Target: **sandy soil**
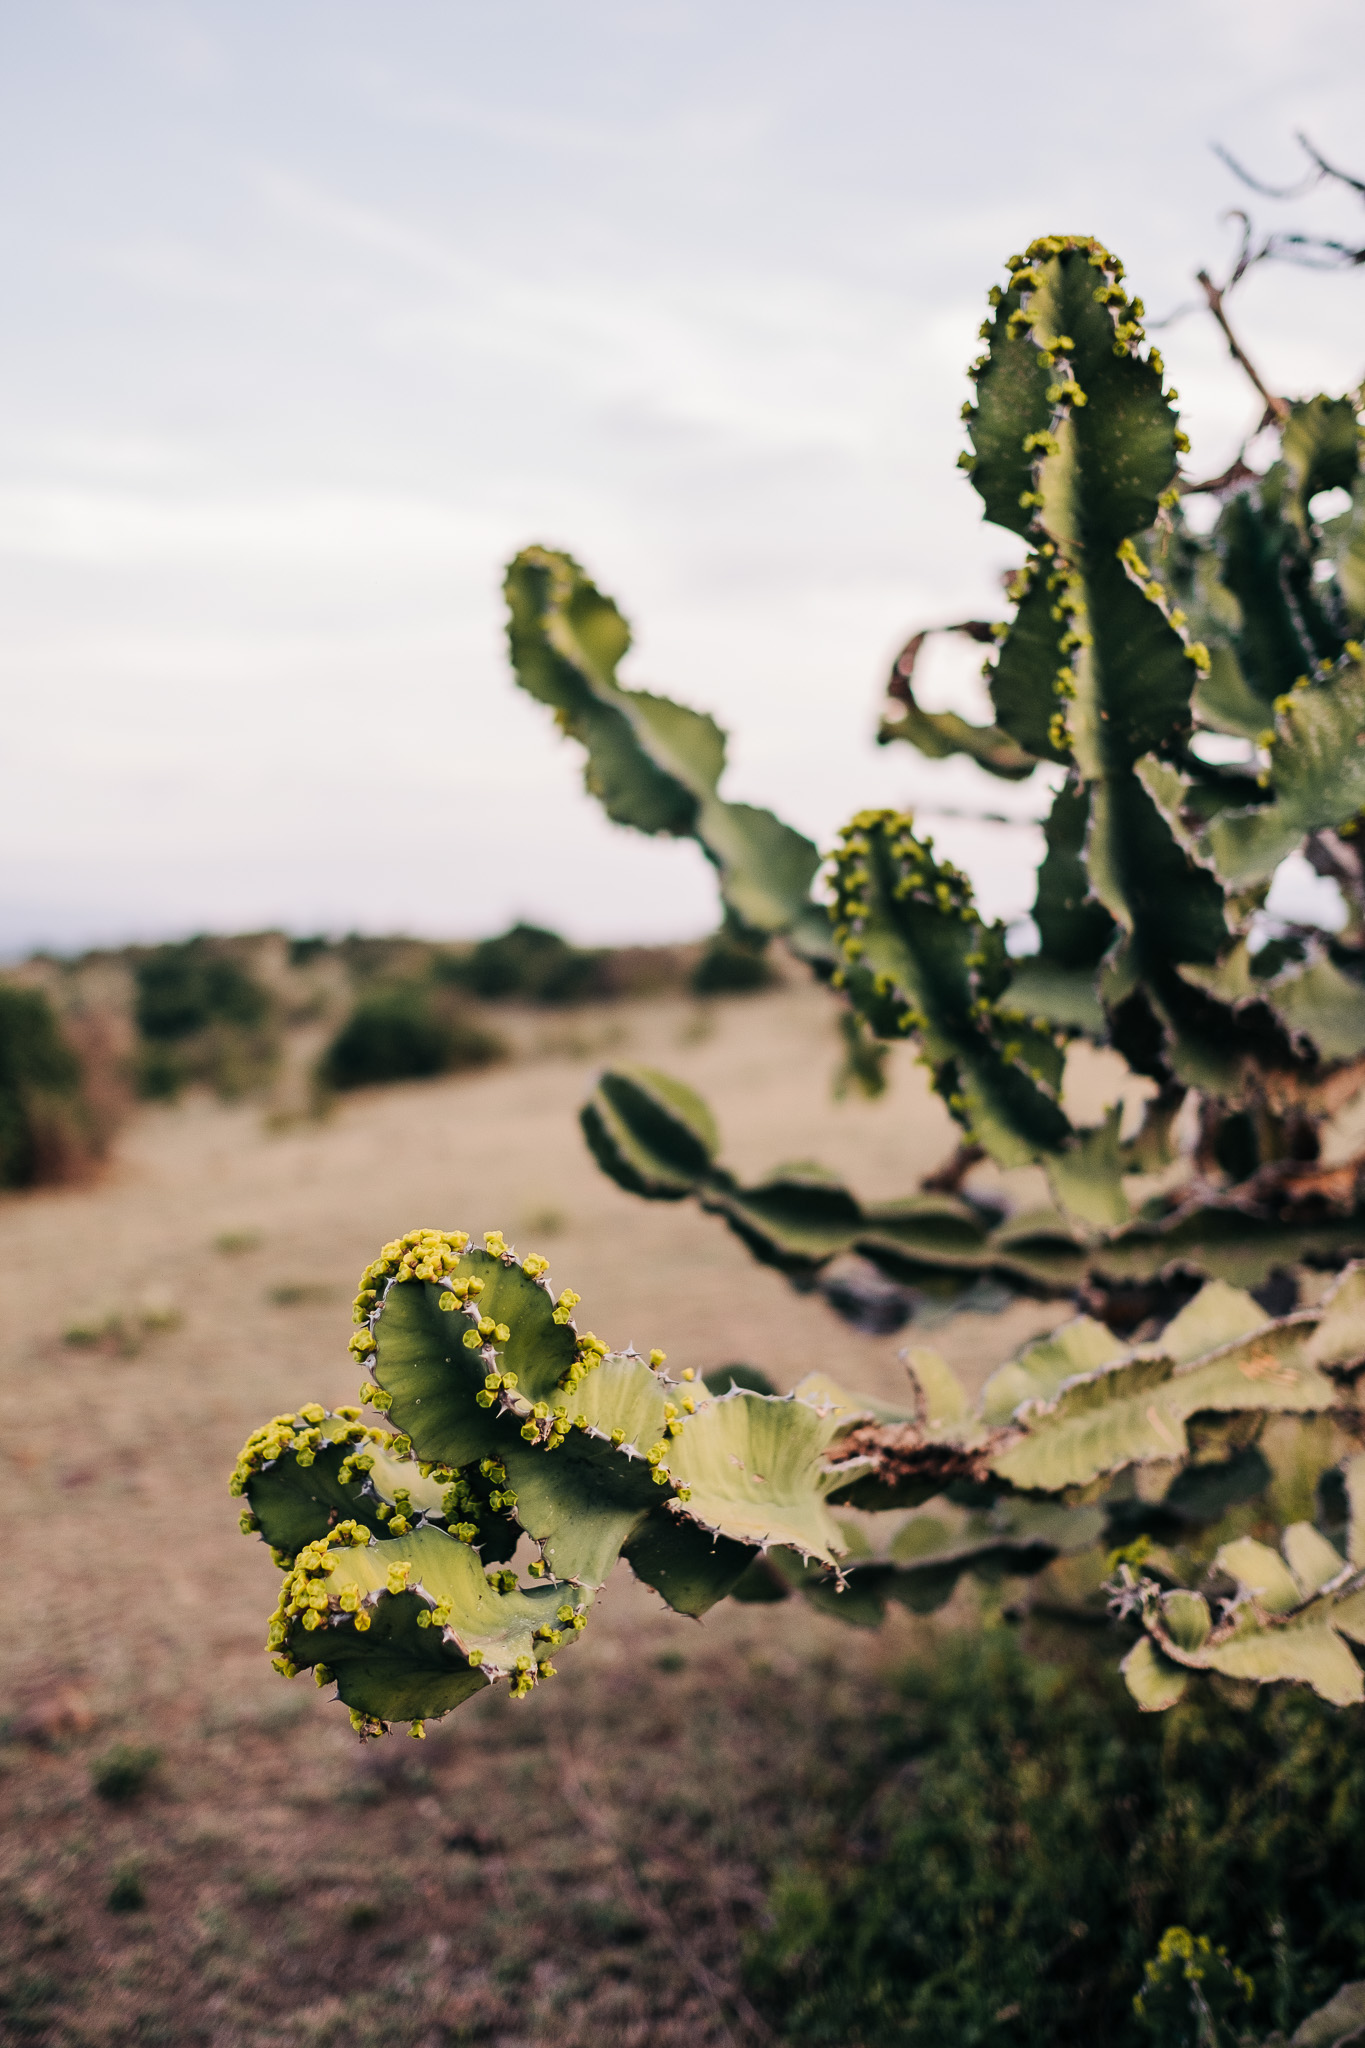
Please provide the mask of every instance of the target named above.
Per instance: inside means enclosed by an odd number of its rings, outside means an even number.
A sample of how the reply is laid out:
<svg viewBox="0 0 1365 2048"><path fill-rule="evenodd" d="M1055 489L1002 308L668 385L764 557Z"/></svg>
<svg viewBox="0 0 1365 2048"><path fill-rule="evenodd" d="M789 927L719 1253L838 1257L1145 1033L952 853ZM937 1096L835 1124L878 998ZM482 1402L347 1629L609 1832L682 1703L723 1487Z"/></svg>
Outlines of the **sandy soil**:
<svg viewBox="0 0 1365 2048"><path fill-rule="evenodd" d="M0 1449L4 1473L4 1621L0 2038L66 2042L357 2043L705 2043L767 2038L738 1990L744 1935L774 1863L817 1851L826 1816L876 1748L866 1705L913 1637L907 1616L868 1638L796 1605L720 1609L700 1627L670 1614L623 1573L552 1685L521 1708L484 1695L419 1747L402 1739L359 1752L340 1707L272 1675L260 1646L275 1575L262 1546L239 1536L224 1479L248 1430L283 1407L351 1399L358 1379L345 1350L354 1277L381 1242L415 1224L501 1229L584 1297L578 1320L616 1344L662 1345L675 1367L752 1360L785 1386L816 1365L886 1394L903 1385L897 1339L864 1338L754 1261L714 1218L624 1196L591 1165L574 1116L605 1058L662 1065L698 1087L720 1115L726 1160L745 1176L791 1157L820 1157L867 1196L902 1193L952 1145L952 1126L907 1058L882 1105L830 1100L836 1046L829 1004L816 990L794 989L705 1007L674 1000L514 1021L520 1057L483 1075L379 1090L346 1101L327 1122L266 1130L259 1110L200 1101L140 1115L100 1184L0 1204ZM973 1378L1062 1311L1022 1301L998 1317L960 1316L933 1340ZM138 1797L116 1805L92 1791L91 1764L117 1742L155 1745L161 1758ZM63 1333L138 1314L177 1325L76 1347ZM118 1878L143 1907L106 1904Z"/></svg>

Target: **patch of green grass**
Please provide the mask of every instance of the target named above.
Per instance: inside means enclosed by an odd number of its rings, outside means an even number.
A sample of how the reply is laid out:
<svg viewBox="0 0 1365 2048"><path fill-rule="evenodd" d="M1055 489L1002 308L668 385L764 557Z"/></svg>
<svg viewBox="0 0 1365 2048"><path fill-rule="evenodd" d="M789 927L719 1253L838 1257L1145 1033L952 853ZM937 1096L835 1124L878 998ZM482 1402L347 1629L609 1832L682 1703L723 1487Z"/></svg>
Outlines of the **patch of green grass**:
<svg viewBox="0 0 1365 2048"><path fill-rule="evenodd" d="M266 1290L266 1299L272 1306L283 1307L329 1304L337 1299L338 1288L324 1283L302 1282L284 1282L272 1286Z"/></svg>
<svg viewBox="0 0 1365 2048"><path fill-rule="evenodd" d="M946 1642L939 1660L907 1671L879 1782L831 1855L781 1873L772 1892L774 1924L751 1947L750 1980L793 2043L929 2044L1127 2048L1146 2037L1132 2009L1144 1962L1174 1923L1220 1944L1255 1983L1254 2026L1289 2030L1347 1980L1365 1975L1365 1714L1330 1708L1302 1689L1282 1688L1245 1704L1207 1690L1163 1716L1141 1716L1101 1660L1052 1667L1022 1653L1013 1635L998 1629Z"/></svg>
<svg viewBox="0 0 1365 2048"><path fill-rule="evenodd" d="M126 1803L138 1797L160 1760L160 1753L156 1748L118 1744L91 1764L91 1780L93 1788L100 1797L112 1803Z"/></svg>
<svg viewBox="0 0 1365 2048"><path fill-rule="evenodd" d="M213 1239L213 1249L221 1255L231 1257L240 1256L258 1248L262 1241L262 1235L259 1231L250 1229L222 1231Z"/></svg>
<svg viewBox="0 0 1365 2048"><path fill-rule="evenodd" d="M140 1866L133 1858L116 1865L111 1877L110 1888L106 1896L106 1906L113 1912L138 1912L146 1909L147 1899Z"/></svg>

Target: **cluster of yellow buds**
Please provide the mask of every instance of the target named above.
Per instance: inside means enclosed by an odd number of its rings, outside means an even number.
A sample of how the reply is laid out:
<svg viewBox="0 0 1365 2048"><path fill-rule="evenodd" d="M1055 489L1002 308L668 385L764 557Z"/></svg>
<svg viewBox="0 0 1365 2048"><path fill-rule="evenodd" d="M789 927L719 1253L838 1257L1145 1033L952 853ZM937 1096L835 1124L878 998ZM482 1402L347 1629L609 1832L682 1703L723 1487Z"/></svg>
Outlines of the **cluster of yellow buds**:
<svg viewBox="0 0 1365 2048"><path fill-rule="evenodd" d="M476 1404L482 1408L490 1408L495 1405L499 1394L504 1391L510 1393L515 1390L518 1383L518 1375L513 1372L499 1373L495 1371L488 1373L485 1377L483 1387L475 1396Z"/></svg>
<svg viewBox="0 0 1365 2048"><path fill-rule="evenodd" d="M579 1304L582 1297L571 1289L565 1289L558 1296L552 1318L557 1325L566 1325L570 1322L573 1308Z"/></svg>
<svg viewBox="0 0 1365 2048"><path fill-rule="evenodd" d="M281 1584L277 1605L269 1625L266 1649L284 1650L294 1623L298 1622L310 1633L325 1625L332 1599L326 1582L336 1566L331 1551L342 1546L364 1547L370 1543L370 1534L353 1520L345 1521L301 1549Z"/></svg>
<svg viewBox="0 0 1365 2048"><path fill-rule="evenodd" d="M590 1371L594 1369L609 1352L609 1346L590 1331L578 1337L575 1356L561 1383L565 1392L572 1394ZM553 1318L554 1322L567 1324L569 1317L568 1310L556 1308ZM579 1299L578 1295L567 1295L571 1304L576 1304ZM562 1295L561 1304L567 1298Z"/></svg>
<svg viewBox="0 0 1365 2048"><path fill-rule="evenodd" d="M436 1628L442 1631L449 1622L452 1609L449 1600L437 1600L431 1607L422 1607L416 1618L416 1625L421 1629Z"/></svg>
<svg viewBox="0 0 1365 2048"><path fill-rule="evenodd" d="M251 1476L265 1465L275 1462L286 1450L292 1448L298 1431L299 1417L292 1413L276 1416L267 1424L253 1432L240 1453L229 1484L229 1491L235 1498L242 1495Z"/></svg>
<svg viewBox="0 0 1365 2048"><path fill-rule="evenodd" d="M462 1341L465 1349L478 1351L493 1343L505 1344L510 1340L511 1332L507 1324L494 1321L492 1317L485 1315L477 1318L464 1333Z"/></svg>
<svg viewBox="0 0 1365 2048"><path fill-rule="evenodd" d="M439 1280L449 1273L467 1249L470 1235L465 1231L444 1232L425 1229L410 1231L383 1247L379 1256L365 1268L353 1306L353 1317L358 1324L366 1321L381 1297L384 1287L392 1280Z"/></svg>

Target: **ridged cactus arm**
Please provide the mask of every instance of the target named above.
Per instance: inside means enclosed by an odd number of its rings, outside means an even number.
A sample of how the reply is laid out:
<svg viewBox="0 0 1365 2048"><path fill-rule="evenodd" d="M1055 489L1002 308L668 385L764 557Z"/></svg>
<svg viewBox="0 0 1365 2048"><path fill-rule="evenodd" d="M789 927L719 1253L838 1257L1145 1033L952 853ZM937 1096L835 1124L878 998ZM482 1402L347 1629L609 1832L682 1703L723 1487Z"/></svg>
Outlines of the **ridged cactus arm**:
<svg viewBox="0 0 1365 2048"><path fill-rule="evenodd" d="M904 740L929 759L943 759L961 753L1001 779L1021 780L1032 774L1038 759L998 726L977 727L953 712L927 713L914 698L913 673L925 643L937 634L957 634L991 645L997 636L997 627L987 622L972 620L944 627L925 629L913 635L894 662L886 693L894 709L885 715L876 733L879 745Z"/></svg>
<svg viewBox="0 0 1365 2048"><path fill-rule="evenodd" d="M1253 808L1221 813L1210 822L1200 850L1230 889L1245 889L1267 880L1279 862L1311 832L1324 827L1354 826L1365 805L1365 650L1353 640L1324 677L1316 683L1306 678L1277 699L1264 738L1269 754L1268 780L1273 790L1272 800Z"/></svg>
<svg viewBox="0 0 1365 2048"><path fill-rule="evenodd" d="M810 1408L790 1400L714 1400L692 1377L669 1380L663 1354L618 1353L571 1321L578 1295L549 1287L543 1258L519 1259L496 1230L473 1250L466 1233L415 1230L389 1244L363 1274L352 1350L373 1375L361 1397L403 1426L396 1436L362 1422L357 1408L332 1415L315 1405L275 1419L249 1441L230 1484L248 1503L242 1527L265 1537L286 1575L268 1641L285 1676L311 1666L321 1683L335 1682L363 1734L403 1717L422 1724L498 1677L520 1698L553 1669L548 1653L582 1629L590 1600L624 1551L639 1575L681 1611L698 1615L732 1588L759 1550L776 1543L833 1564L840 1537L823 1504L833 1480L821 1462L831 1432ZM538 1552L526 1569L541 1584L523 1589L514 1571L489 1570L528 1538Z"/></svg>
<svg viewBox="0 0 1365 2048"><path fill-rule="evenodd" d="M654 1200L678 1200L695 1193L713 1178L718 1138L714 1117L702 1099L684 1084L656 1069L635 1068L606 1071L580 1114L581 1128L599 1166L626 1191Z"/></svg>
<svg viewBox="0 0 1365 2048"><path fill-rule="evenodd" d="M669 1469L680 1491L677 1511L717 1537L763 1549L777 1544L832 1567L845 1546L840 1530L826 1505L826 1497L840 1481L822 1463L838 1424L795 1397L768 1396L736 1387L724 1396L703 1401L681 1427L669 1453Z"/></svg>
<svg viewBox="0 0 1365 2048"><path fill-rule="evenodd" d="M1352 487L1359 473L1358 430L1354 401L1320 397L1292 406L1282 428L1281 460L1227 502L1212 539L1219 584L1233 601L1233 614L1223 625L1221 634L1242 687L1261 709L1263 726L1276 699L1293 688L1300 676L1315 676L1341 653L1344 639L1342 609L1349 619L1349 601L1339 584L1335 591L1319 582L1316 565L1321 534L1309 505L1320 490Z"/></svg>
<svg viewBox="0 0 1365 2048"><path fill-rule="evenodd" d="M554 1676L550 1654L581 1619L587 1603L582 1593L550 1585L526 1590L490 1581L472 1547L431 1528L377 1543L354 1523L340 1523L322 1540L304 1549L283 1582L269 1634L278 1667L287 1675L312 1667L320 1684L334 1682L360 1733L380 1733L391 1720L410 1720L419 1734L426 1720L439 1717L491 1682L506 1678L515 1697L525 1697L541 1675Z"/></svg>
<svg viewBox="0 0 1365 2048"><path fill-rule="evenodd" d="M1132 771L1142 755L1183 753L1192 722L1191 694L1208 667L1207 649L1189 640L1185 618L1135 542L1175 500L1175 457L1183 445L1158 353L1143 349L1140 302L1127 298L1120 265L1097 244L1073 237L1045 237L1011 265L1013 280L996 316L977 384L993 391L989 459L972 470L990 516L1026 534L1036 551L1016 581L1017 615L1000 651L992 687L1001 724L1030 748L1071 761L1087 808L1083 852L1088 894L1119 925L1127 941L1099 990L1110 1012L1138 993L1160 1021L1180 1079L1227 1086L1234 1069L1218 1060L1217 1006L1193 1000L1173 969L1183 961L1212 964L1230 939L1220 882L1182 844ZM1007 420L1015 441L1012 482L1027 472L1012 509L1004 502L1001 459ZM1021 377L1021 352L1032 350L1046 375L1047 418L1037 421L1039 376ZM1048 993L1042 963L1021 973L1021 992ZM1011 418L1008 394L1020 394Z"/></svg>
<svg viewBox="0 0 1365 2048"><path fill-rule="evenodd" d="M1009 992L1014 1003L1029 1014L1040 1014L1054 1024L1098 1037L1105 1033L1105 1015L1096 988L1096 975L1117 928L1106 907L1092 897L1083 853L1089 812L1088 793L1073 773L1056 795L1044 829L1046 853L1039 869L1032 915L1039 934L1039 951L1014 962Z"/></svg>
<svg viewBox="0 0 1365 2048"><path fill-rule="evenodd" d="M797 1392L835 1423L830 1460L851 1454L870 1460L872 1476L849 1493L860 1507L877 1503L879 1484L889 1489L882 1503L889 1507L920 1483L938 1490L962 1477L1028 1494L1066 1496L1130 1467L1181 1462L1191 1455L1189 1430L1199 1417L1358 1415L1345 1384L1365 1349L1359 1305L1363 1269L1353 1266L1319 1308L1272 1320L1246 1294L1219 1281L1209 1282L1156 1341L1131 1346L1092 1318L1080 1317L1026 1348L987 1380L974 1411L931 1418L923 1394L918 1412L896 1415L816 1374Z"/></svg>
<svg viewBox="0 0 1365 2048"><path fill-rule="evenodd" d="M666 1505L652 1510L630 1535L621 1552L636 1577L659 1593L673 1611L698 1619L735 1590L759 1555L757 1546L717 1534L688 1517L669 1512Z"/></svg>
<svg viewBox="0 0 1365 2048"><path fill-rule="evenodd" d="M595 1354L574 1328L571 1313L579 1298L569 1289L555 1297L545 1279L546 1262L535 1255L519 1263L498 1232L490 1232L482 1249L469 1250L466 1234L411 1233L386 1249L368 1272L357 1309L364 1321L350 1348L367 1363L374 1383L367 1395L406 1434L419 1458L452 1467L464 1466L496 1451L508 1419L521 1424L567 1380L576 1378Z"/></svg>
<svg viewBox="0 0 1365 2048"><path fill-rule="evenodd" d="M1011 260L1008 287L992 286L989 295L991 310L979 333L987 348L971 368L976 398L962 407L973 452L960 458L983 502L986 519L1028 538L1031 533L1036 452L1052 418L1055 402L1049 395L1055 365L1032 342L1025 313L1025 293L1034 287L1034 274L1023 257Z"/></svg>
<svg viewBox="0 0 1365 2048"><path fill-rule="evenodd" d="M562 730L587 749L586 784L613 820L644 832L694 838L719 871L722 897L739 924L763 933L789 932L806 918L819 855L811 841L762 808L728 802L717 793L725 762L725 736L712 717L647 692L626 689L616 681L616 668L630 645L630 629L612 600L599 591L569 555L534 546L523 551L509 567L506 582L512 664L521 687L551 707Z"/></svg>
<svg viewBox="0 0 1365 2048"><path fill-rule="evenodd" d="M548 1402L549 1437L527 1436L529 1425L501 1451L501 1467L518 1522L539 1546L544 1564L556 1577L593 1589L605 1581L624 1545L659 1501L672 1495L669 1467L668 1398L656 1370L632 1353L601 1356L577 1381L557 1391Z"/></svg>
<svg viewBox="0 0 1365 2048"><path fill-rule="evenodd" d="M1365 628L1365 474L1357 474L1352 489L1352 503L1349 509L1323 525L1324 541L1333 566L1347 626L1358 637Z"/></svg>
<svg viewBox="0 0 1365 2048"><path fill-rule="evenodd" d="M917 839L910 816L885 811L860 813L844 830L835 859L835 935L849 965L870 975L877 996L898 1006L900 1033L916 1036L940 1092L959 1123L1003 1165L1023 1164L1064 1144L1071 1130L1057 1097L1063 1054L1054 1036L997 1007L1009 977L1002 932L977 918L966 877L934 856L931 842Z"/></svg>
<svg viewBox="0 0 1365 2048"><path fill-rule="evenodd" d="M1221 1546L1213 1567L1235 1589L1217 1621L1203 1593L1185 1589L1164 1590L1152 1579L1125 1573L1116 1598L1140 1618L1145 1633L1123 1663L1124 1675L1140 1707L1162 1710L1182 1697L1194 1672L1257 1684L1304 1683L1333 1705L1350 1706L1365 1702L1365 1673L1349 1645L1365 1645L1365 1576L1310 1525L1300 1523L1283 1531L1281 1552L1246 1536Z"/></svg>
<svg viewBox="0 0 1365 2048"><path fill-rule="evenodd" d="M998 674L1009 705L996 698L1001 721L1027 746L1020 720L1034 733L1044 711L1053 754L1074 756L1085 781L1126 769L1135 757L1187 726L1194 675L1187 646L1131 544L1173 496L1176 453L1183 444L1155 352L1142 354L1141 302L1130 302L1121 284L1122 266L1096 243L1077 237L1045 237L1009 264L1013 277L990 326L988 351L976 368L978 406L969 416L976 455L967 462L990 519L1026 536L1036 551L1015 585L1020 614L1002 649ZM1018 674L1009 645L1016 631L1023 637Z"/></svg>
<svg viewBox="0 0 1365 2048"><path fill-rule="evenodd" d="M376 1535L404 1531L419 1518L445 1519L446 1485L420 1470L412 1457L393 1455L394 1436L362 1421L359 1408L347 1408L331 1415L318 1404L307 1404L296 1414L279 1415L247 1441L233 1476L233 1491L246 1499L243 1529L258 1531L280 1558L291 1561L304 1546L321 1538L340 1519L352 1519Z"/></svg>

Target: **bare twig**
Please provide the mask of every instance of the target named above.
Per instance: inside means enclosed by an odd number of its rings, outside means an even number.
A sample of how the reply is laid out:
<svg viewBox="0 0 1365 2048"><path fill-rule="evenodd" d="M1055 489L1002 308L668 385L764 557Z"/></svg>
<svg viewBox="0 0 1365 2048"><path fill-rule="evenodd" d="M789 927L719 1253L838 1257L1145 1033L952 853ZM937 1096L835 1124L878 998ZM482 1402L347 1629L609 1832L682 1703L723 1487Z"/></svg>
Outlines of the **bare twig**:
<svg viewBox="0 0 1365 2048"><path fill-rule="evenodd" d="M1212 146L1213 153L1221 159L1241 182L1262 195L1281 200L1297 199L1304 196L1322 181L1323 171L1316 167L1307 172L1296 184L1284 187L1268 185L1253 176L1236 160L1225 146L1215 142ZM1315 154L1300 135L1296 138L1311 154Z"/></svg>
<svg viewBox="0 0 1365 2048"><path fill-rule="evenodd" d="M1244 238L1242 255L1225 291L1237 282L1251 264L1265 259L1287 261L1314 268L1357 267L1365 263L1365 246L1355 246L1330 237L1294 232L1273 231L1253 256L1250 252L1250 223L1243 214ZM1244 184L1265 196L1281 201L1301 198L1324 182L1337 183L1365 199L1365 182L1329 163L1302 131L1295 137L1313 166L1297 184L1284 187L1271 186L1255 178L1221 145L1214 144L1215 152Z"/></svg>
<svg viewBox="0 0 1365 2048"><path fill-rule="evenodd" d="M1225 471L1214 477L1201 481L1196 481L1180 478L1178 486L1182 497L1204 493L1213 494L1234 488L1241 483L1260 481L1260 473L1252 469L1243 459L1241 451Z"/></svg>
<svg viewBox="0 0 1365 2048"><path fill-rule="evenodd" d="M720 2030L731 2048L739 2048L726 2008L734 2015L749 2038L765 2044L776 2044L777 2037L743 1994L714 1974L680 1933L667 1913L641 1884L623 1848L584 1783L580 1763L570 1743L562 1745L556 1786L581 1822L609 1852L621 1886L634 1909L669 1948L713 2008Z"/></svg>
<svg viewBox="0 0 1365 2048"><path fill-rule="evenodd" d="M1290 410L1289 401L1272 393L1253 365L1238 341L1228 321L1224 308L1224 290L1215 285L1208 272L1202 268L1197 274L1197 279L1204 291L1210 310L1227 340L1230 353L1247 375L1273 417L1281 423L1288 418Z"/></svg>
<svg viewBox="0 0 1365 2048"><path fill-rule="evenodd" d="M922 1191L954 1195L958 1194L967 1171L987 1155L979 1143L963 1141L958 1144L945 1162L931 1174L923 1178L920 1184Z"/></svg>

